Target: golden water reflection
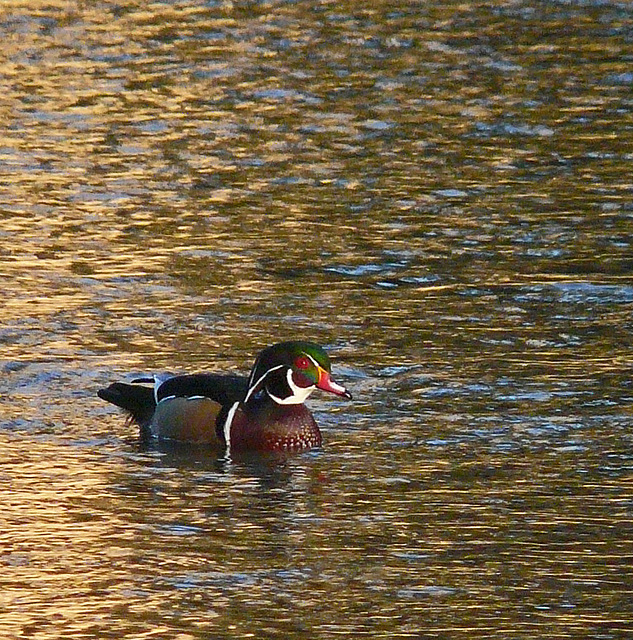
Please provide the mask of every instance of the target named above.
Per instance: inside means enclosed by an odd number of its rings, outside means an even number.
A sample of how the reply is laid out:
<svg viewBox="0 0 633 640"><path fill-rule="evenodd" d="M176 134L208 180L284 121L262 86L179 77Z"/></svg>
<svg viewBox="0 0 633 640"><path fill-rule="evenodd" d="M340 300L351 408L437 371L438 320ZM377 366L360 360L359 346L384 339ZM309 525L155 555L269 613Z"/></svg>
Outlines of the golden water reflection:
<svg viewBox="0 0 633 640"><path fill-rule="evenodd" d="M529 459L512 461L505 455L452 454L452 463L427 448L392 457L394 476L381 463L374 476L359 477L353 470L367 455L348 450L343 461L333 452L276 466L238 466L220 475L214 462L200 457L192 468L163 466L157 454L135 454L110 444L98 453L91 447L74 447L75 459L70 466L65 448L39 441L30 456L5 441L3 449L15 475L2 501L9 516L3 528L3 629L36 637L130 637L147 632L147 624L162 638L179 631L192 638L208 632L242 635L261 633L327 636L331 633L395 633L397 637L416 637L423 623L425 632L467 637L471 632L532 634L544 623L579 637L589 628L623 629L624 616L616 613L630 597L630 590L622 589L618 541L630 528L630 519L616 478L584 483L576 469L561 474L560 461L548 456L536 470ZM568 452L563 458L575 465L575 456Z"/></svg>
<svg viewBox="0 0 633 640"><path fill-rule="evenodd" d="M628 562L631 553L631 272L629 7L615 3L381 3L110 3L8 1L0 8L1 70L7 84L0 100L0 425L1 556L0 636L36 638L417 638L626 638L633 614ZM276 340L299 336L325 343L356 401L343 405L317 397L310 401L325 434L325 450L286 460L220 460L207 453L142 449L122 418L95 398L94 390L116 378L157 370L248 370L259 348Z"/></svg>

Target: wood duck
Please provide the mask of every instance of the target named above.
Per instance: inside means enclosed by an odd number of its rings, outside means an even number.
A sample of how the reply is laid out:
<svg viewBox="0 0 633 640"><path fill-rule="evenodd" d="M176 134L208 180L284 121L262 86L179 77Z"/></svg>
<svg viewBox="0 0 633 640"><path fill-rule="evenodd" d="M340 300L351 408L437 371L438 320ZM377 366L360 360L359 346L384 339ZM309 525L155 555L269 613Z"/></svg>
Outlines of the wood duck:
<svg viewBox="0 0 633 640"><path fill-rule="evenodd" d="M99 397L124 409L129 413L129 421L140 426L142 436L180 442L213 445L227 450L298 451L322 445L321 433L312 415L303 403L316 388L350 399L351 395L345 388L332 380L330 359L321 347L311 342L287 341L268 347L259 354L248 377L207 373L134 379L131 384L116 382L98 392ZM153 382L153 388L141 384Z"/></svg>

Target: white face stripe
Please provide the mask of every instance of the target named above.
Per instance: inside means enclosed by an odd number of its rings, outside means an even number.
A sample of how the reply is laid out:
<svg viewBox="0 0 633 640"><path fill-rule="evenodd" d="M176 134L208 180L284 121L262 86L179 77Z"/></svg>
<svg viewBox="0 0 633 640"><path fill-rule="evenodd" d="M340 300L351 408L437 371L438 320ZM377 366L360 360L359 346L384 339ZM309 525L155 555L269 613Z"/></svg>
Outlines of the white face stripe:
<svg viewBox="0 0 633 640"><path fill-rule="evenodd" d="M293 394L283 399L276 397L268 392L268 395L278 404L284 405L295 404L302 404L317 387L314 385L307 387L300 387L294 383L292 376L292 369L288 369L287 374L287 378L289 386Z"/></svg>
<svg viewBox="0 0 633 640"><path fill-rule="evenodd" d="M248 388L250 389L252 385L252 382L254 377L255 371L259 362L259 359L258 359L255 364L255 365L251 371L249 376L248 383Z"/></svg>
<svg viewBox="0 0 633 640"><path fill-rule="evenodd" d="M285 365L278 365L268 370L259 378L255 384L250 384L249 380L249 388L243 403L247 403L253 393L259 386L264 379L272 372L285 367Z"/></svg>
<svg viewBox="0 0 633 640"><path fill-rule="evenodd" d="M307 357L308 357L317 369L322 368L316 360L309 354L305 352L301 352Z"/></svg>

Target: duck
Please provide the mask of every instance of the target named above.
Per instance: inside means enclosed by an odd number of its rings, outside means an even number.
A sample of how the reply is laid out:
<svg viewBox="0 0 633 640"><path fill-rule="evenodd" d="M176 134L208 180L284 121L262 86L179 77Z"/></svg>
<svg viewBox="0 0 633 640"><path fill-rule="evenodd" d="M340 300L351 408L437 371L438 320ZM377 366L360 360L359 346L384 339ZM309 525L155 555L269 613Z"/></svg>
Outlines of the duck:
<svg viewBox="0 0 633 640"><path fill-rule="evenodd" d="M141 437L163 441L211 446L228 451L247 451L294 452L322 446L322 435L312 414L303 402L317 389L350 400L353 395L344 387L332 379L330 358L321 346L310 341L292 340L266 347L258 355L248 377L239 375L211 373L197 373L181 375L156 375L134 379L130 382L115 382L96 392L100 398L121 408L128 414L128 422L139 426Z"/></svg>

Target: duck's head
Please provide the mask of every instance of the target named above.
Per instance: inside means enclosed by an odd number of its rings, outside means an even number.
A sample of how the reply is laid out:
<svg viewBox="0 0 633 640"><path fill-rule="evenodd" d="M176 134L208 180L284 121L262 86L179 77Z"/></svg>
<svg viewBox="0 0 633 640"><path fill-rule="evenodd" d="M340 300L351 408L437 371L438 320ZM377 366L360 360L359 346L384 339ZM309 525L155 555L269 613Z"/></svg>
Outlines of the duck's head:
<svg viewBox="0 0 633 640"><path fill-rule="evenodd" d="M261 391L265 393L277 404L301 404L317 388L349 399L353 398L346 388L332 380L330 359L326 353L319 345L304 341L289 341L276 344L266 348L259 355L253 367L249 378L248 389L244 402L246 403Z"/></svg>

